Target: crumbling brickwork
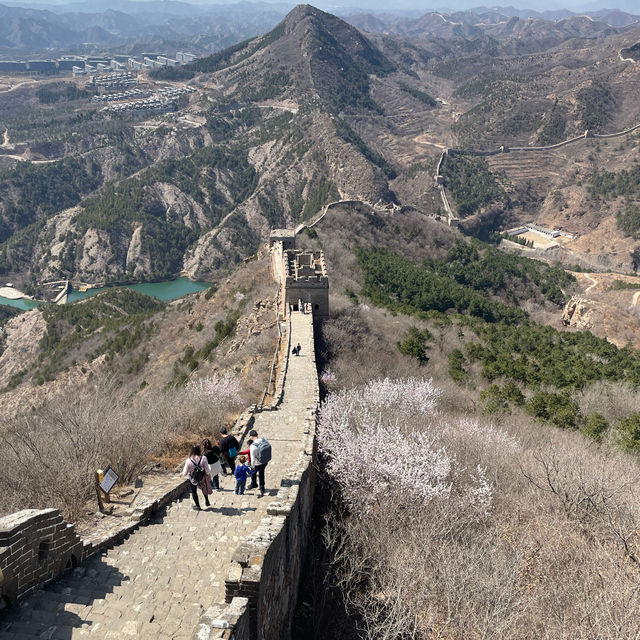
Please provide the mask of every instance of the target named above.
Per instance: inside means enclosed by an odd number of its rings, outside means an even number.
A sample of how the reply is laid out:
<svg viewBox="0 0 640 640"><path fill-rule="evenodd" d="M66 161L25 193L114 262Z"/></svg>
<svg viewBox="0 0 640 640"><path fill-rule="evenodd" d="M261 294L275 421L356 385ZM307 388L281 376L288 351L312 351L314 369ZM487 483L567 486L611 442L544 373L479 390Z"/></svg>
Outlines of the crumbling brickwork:
<svg viewBox="0 0 640 640"><path fill-rule="evenodd" d="M0 519L0 569L2 573L0 592L6 604L11 604L37 586L58 576L66 570L73 568L82 558L83 545L73 525L64 521L60 512L55 509L35 510L29 509L12 514Z"/></svg>

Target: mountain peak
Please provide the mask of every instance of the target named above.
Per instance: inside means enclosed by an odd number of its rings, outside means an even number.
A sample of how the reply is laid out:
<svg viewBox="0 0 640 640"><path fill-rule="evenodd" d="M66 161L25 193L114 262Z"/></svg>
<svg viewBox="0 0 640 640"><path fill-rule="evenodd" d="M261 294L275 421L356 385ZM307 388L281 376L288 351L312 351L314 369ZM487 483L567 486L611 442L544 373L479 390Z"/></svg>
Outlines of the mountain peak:
<svg viewBox="0 0 640 640"><path fill-rule="evenodd" d="M299 100L305 95L318 96L331 112L367 110L381 111L369 94L369 75L383 76L395 70L394 66L376 46L354 27L337 17L310 5L298 5L273 29L268 33L197 61L189 68L196 72L219 72L228 76L230 84L235 84L237 94L244 100L282 99L286 97Z"/></svg>
<svg viewBox="0 0 640 640"><path fill-rule="evenodd" d="M308 16L323 17L334 17L321 10L309 4L299 4L294 7L287 15L285 18L285 22L295 22L303 19Z"/></svg>

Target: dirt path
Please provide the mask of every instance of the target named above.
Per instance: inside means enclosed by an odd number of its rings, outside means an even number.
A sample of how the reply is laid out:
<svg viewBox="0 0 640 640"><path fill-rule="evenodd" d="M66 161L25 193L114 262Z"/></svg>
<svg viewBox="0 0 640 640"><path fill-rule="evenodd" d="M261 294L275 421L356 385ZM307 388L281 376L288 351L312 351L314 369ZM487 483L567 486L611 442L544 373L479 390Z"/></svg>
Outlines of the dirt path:
<svg viewBox="0 0 640 640"><path fill-rule="evenodd" d="M444 150L448 148L447 146L441 143L437 142L430 138L427 132L419 135L413 139L414 142L423 145L427 145L435 147L439 149Z"/></svg>
<svg viewBox="0 0 640 640"><path fill-rule="evenodd" d="M1 157L4 158L8 158L17 160L21 162L29 162L33 164L44 164L56 162L63 159L63 157L59 158L43 160L30 160L26 158L21 155L7 154L2 154Z"/></svg>
<svg viewBox="0 0 640 640"><path fill-rule="evenodd" d="M8 92L13 91L23 86L31 85L33 84L37 84L37 81L24 81L20 82L15 85L13 85L4 91L2 92Z"/></svg>
<svg viewBox="0 0 640 640"><path fill-rule="evenodd" d="M589 285L585 291L586 295L587 294L598 284L598 281L593 278L589 275L587 274L583 274L583 275L594 284Z"/></svg>

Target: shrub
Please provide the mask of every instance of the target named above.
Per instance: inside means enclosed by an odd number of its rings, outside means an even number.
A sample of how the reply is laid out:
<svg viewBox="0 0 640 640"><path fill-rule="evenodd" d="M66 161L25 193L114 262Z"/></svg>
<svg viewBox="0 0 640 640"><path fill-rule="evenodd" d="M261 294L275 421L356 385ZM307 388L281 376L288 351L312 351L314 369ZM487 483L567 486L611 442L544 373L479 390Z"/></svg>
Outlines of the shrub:
<svg viewBox="0 0 640 640"><path fill-rule="evenodd" d="M432 108L438 105L437 103L430 95L423 91L411 87L405 83L401 82L397 84L402 90L408 93L423 103Z"/></svg>
<svg viewBox="0 0 640 640"><path fill-rule="evenodd" d="M625 451L631 453L640 453L640 412L634 412L619 421L616 426L617 438L619 446Z"/></svg>
<svg viewBox="0 0 640 640"><path fill-rule="evenodd" d="M463 353L457 348L451 351L448 356L449 370L448 368L449 374L454 381L461 382L467 379L468 374L463 365L465 360Z"/></svg>
<svg viewBox="0 0 640 640"><path fill-rule="evenodd" d="M410 420L417 415L432 415L441 393L430 380L411 378L404 381L384 379L369 382L364 388L330 395L323 404L319 423L318 440L320 450L326 457L326 468L338 485L346 500L370 504L392 487L413 496L423 505L435 500L448 498L456 481L456 463L444 450L435 445L417 431L404 431L405 420ZM484 477L463 499L484 513L491 505L491 490ZM414 459L415 451L420 451L421 463L416 466ZM368 456L358 455L365 442Z"/></svg>
<svg viewBox="0 0 640 640"><path fill-rule="evenodd" d="M420 330L414 326L408 329L405 339L397 343L398 350L404 354L417 359L420 364L426 364L429 359L426 353L428 347L427 342L433 338L428 329Z"/></svg>
<svg viewBox="0 0 640 640"><path fill-rule="evenodd" d="M462 156L452 156L446 155L441 170L447 187L453 196L460 216L467 216L492 203L509 203L507 194L497 181L495 176L490 170L487 161L483 158L473 158Z"/></svg>
<svg viewBox="0 0 640 640"><path fill-rule="evenodd" d="M320 411L318 433L320 461L330 506L324 520L323 539L332 570L326 580L340 591L347 610L367 640L386 638L434 638L445 628L444 638L530 639L535 628L547 637L602 638L634 637L637 624L627 607L640 607L637 530L636 461L585 445L580 435L551 429L542 432L515 425L526 436L521 439L471 419L455 420L442 414L434 388L423 388L424 382L380 381L328 396ZM416 391L429 401L420 405L413 399Z"/></svg>
<svg viewBox="0 0 640 640"><path fill-rule="evenodd" d="M598 442L601 442L604 434L609 429L609 423L601 413L591 413L586 417L585 422L581 430L588 437Z"/></svg>
<svg viewBox="0 0 640 640"><path fill-rule="evenodd" d="M69 389L35 410L5 422L0 438L0 512L4 513L21 508L59 508L72 521L79 516L92 493L94 470L110 465L117 471L123 484L130 482L148 467L154 457L164 453L176 436L197 433L212 435L216 424L223 424L229 412L240 408L237 382L231 377L214 377L192 383L183 388L155 392L149 391L132 403L127 392L119 388L114 380L101 380L85 392Z"/></svg>
<svg viewBox="0 0 640 640"><path fill-rule="evenodd" d="M561 428L578 428L581 417L577 403L571 399L569 395L565 393L558 393L539 391L532 397L526 405L526 409L529 413L537 418L547 421Z"/></svg>
<svg viewBox="0 0 640 640"><path fill-rule="evenodd" d="M611 120L613 111L615 107L615 100L608 85L602 82L597 81L593 81L590 86L579 90L576 96L577 113L581 120L582 129L599 130Z"/></svg>
<svg viewBox="0 0 640 640"><path fill-rule="evenodd" d="M481 392L480 397L485 403L485 407L484 412L488 414L503 412L510 412L509 407L510 403L520 407L525 403L525 398L519 387L512 381L508 381L502 388L498 385L494 384L490 385L487 389Z"/></svg>

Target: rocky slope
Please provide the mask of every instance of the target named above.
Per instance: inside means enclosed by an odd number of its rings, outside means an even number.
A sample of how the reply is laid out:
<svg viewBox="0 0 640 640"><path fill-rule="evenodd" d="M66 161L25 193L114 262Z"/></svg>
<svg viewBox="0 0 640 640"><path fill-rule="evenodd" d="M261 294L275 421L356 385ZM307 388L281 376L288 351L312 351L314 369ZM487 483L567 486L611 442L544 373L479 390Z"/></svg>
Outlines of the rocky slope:
<svg viewBox="0 0 640 640"><path fill-rule="evenodd" d="M152 303L151 312L142 315L136 312L147 296L132 296L128 307L122 304L119 290L115 289L63 308L31 310L8 320L0 329L0 408L6 418L72 389L79 393L96 380L114 380L131 395L176 384L183 384L191 378L228 373L241 378L244 401L248 404L256 402L269 376L269 368L277 337L275 322L275 289L271 282L268 259L259 259L238 268L218 289L194 294L167 304Z"/></svg>
<svg viewBox="0 0 640 640"><path fill-rule="evenodd" d="M208 72L199 74L194 84L208 100L207 107L193 99L188 112L199 120L186 122L174 117L147 133L138 131L126 141L127 154L116 146L87 151L73 168L79 173L78 187L65 205L79 206L56 213L33 204L31 219L10 217L26 190L21 166L0 182L5 194L6 237L14 233L0 250L6 271L26 275L34 283L65 276L81 282L116 281L165 277L184 271L193 276L211 278L219 268L253 253L271 227L287 225L317 213L325 202L343 197L393 201L382 158L372 153L362 141L338 133L333 114L380 110L370 96L370 74L386 75L395 69L392 63L358 31L331 15L306 7L299 7L274 31L233 50ZM135 175L113 180L132 153L136 156ZM32 170L27 178L41 181L45 166ZM102 184L95 197L81 199ZM18 225L33 224L17 235ZM47 166L50 173L57 171L56 164ZM100 167L93 175L86 168Z"/></svg>

